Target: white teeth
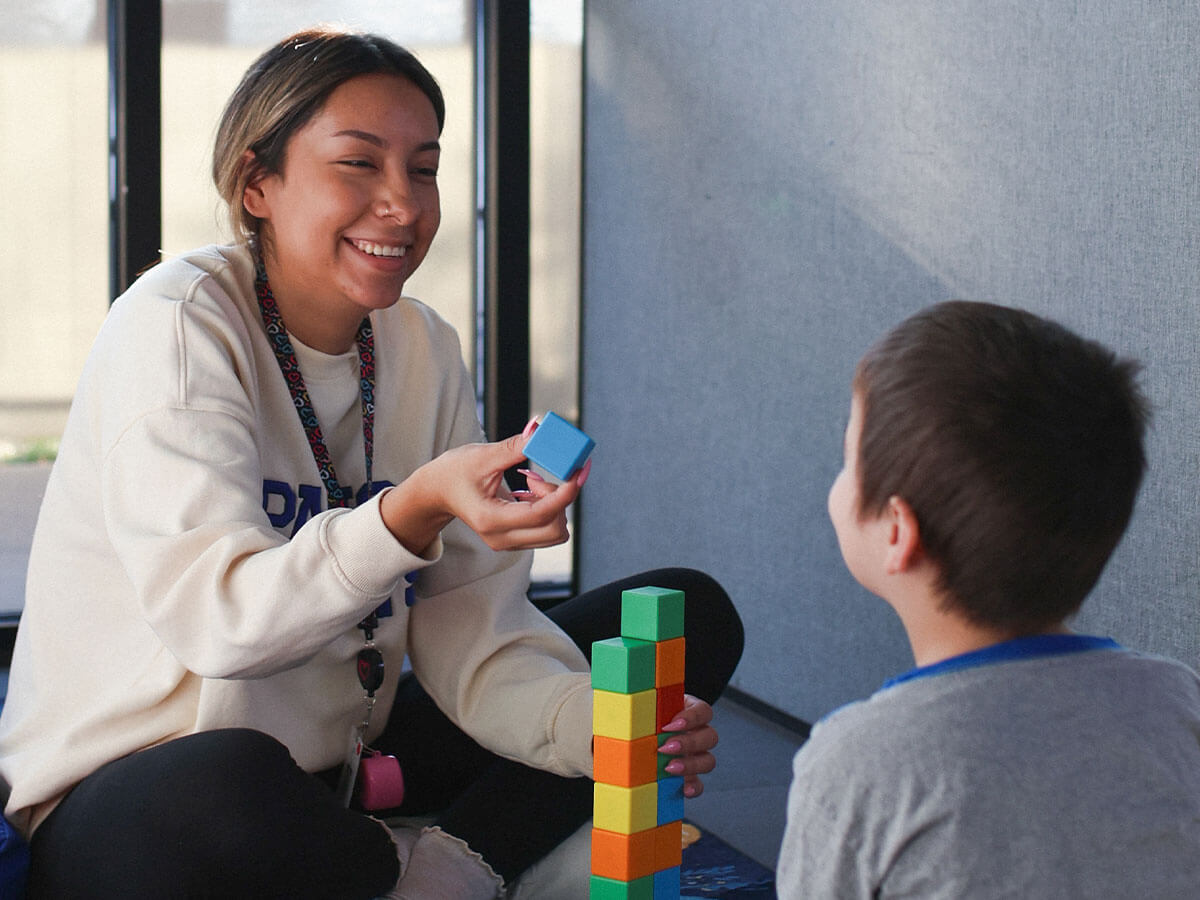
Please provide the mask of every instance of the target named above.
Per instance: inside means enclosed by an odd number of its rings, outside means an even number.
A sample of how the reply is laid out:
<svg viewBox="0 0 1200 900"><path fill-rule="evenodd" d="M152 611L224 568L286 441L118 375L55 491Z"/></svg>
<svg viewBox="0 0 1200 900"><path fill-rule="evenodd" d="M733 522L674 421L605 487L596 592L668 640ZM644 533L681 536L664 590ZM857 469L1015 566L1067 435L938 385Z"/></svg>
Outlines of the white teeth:
<svg viewBox="0 0 1200 900"><path fill-rule="evenodd" d="M388 246L366 241L354 241L354 245L360 250L364 252L375 256L394 257L401 257L405 255L406 250L406 246Z"/></svg>

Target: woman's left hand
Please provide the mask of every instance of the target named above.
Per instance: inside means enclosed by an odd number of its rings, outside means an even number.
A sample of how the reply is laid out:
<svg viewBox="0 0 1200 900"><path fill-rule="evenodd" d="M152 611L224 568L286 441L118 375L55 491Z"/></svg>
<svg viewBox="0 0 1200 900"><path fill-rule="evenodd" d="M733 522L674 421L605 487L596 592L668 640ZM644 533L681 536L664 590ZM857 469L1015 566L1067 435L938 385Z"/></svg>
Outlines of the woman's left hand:
<svg viewBox="0 0 1200 900"><path fill-rule="evenodd" d="M703 784L699 776L711 772L717 763L711 751L718 742L717 732L710 724L713 717L712 707L706 702L691 695L685 695L683 711L662 729L673 734L659 749L660 753L677 756L664 767L668 774L685 777L684 796L690 798L698 796L703 792Z"/></svg>

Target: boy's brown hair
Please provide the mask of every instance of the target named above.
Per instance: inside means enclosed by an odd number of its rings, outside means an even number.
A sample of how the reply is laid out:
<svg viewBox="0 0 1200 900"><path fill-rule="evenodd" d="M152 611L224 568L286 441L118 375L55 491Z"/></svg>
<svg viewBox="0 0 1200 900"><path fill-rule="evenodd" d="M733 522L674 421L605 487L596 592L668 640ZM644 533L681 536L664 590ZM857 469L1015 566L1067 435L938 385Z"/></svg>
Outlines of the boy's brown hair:
<svg viewBox="0 0 1200 900"><path fill-rule="evenodd" d="M974 623L1017 633L1032 633L1054 625L1076 612L1095 583L1128 524L1146 465L1143 440L1150 408L1136 381L1141 366L1032 313L990 304L953 301L925 308L890 331L860 361L853 384L864 414L859 451L860 516L879 514L891 496L904 498L917 516L923 550L940 570L940 588L946 603Z"/></svg>

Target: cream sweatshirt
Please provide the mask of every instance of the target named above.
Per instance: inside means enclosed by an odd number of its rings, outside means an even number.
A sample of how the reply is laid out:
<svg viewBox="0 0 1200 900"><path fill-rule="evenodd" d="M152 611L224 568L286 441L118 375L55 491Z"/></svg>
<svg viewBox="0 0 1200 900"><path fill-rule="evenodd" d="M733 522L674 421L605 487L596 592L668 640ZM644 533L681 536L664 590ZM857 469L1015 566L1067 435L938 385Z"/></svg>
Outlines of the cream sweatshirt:
<svg viewBox="0 0 1200 900"><path fill-rule="evenodd" d="M236 247L209 247L163 263L142 276L111 309L86 364L41 508L31 553L26 596L0 728L0 775L12 786L5 813L27 837L71 786L109 760L191 733L223 727L254 727L283 741L302 768L315 771L339 765L364 705L354 661L364 639L355 624L390 596L394 615L382 619L374 637L388 664L368 738L383 729L406 653L419 680L449 717L493 752L565 775L590 775L591 695L586 660L570 640L526 600L531 554L494 552L456 520L422 559L409 553L391 536L378 511L378 496L352 509L329 509L312 453L260 320L250 253ZM395 484L451 446L482 440L474 396L454 330L427 307L406 297L373 317L377 362L373 479ZM297 354L341 481L360 490L365 480L356 353L332 357L298 345ZM404 575L416 571L415 604L404 605Z"/></svg>

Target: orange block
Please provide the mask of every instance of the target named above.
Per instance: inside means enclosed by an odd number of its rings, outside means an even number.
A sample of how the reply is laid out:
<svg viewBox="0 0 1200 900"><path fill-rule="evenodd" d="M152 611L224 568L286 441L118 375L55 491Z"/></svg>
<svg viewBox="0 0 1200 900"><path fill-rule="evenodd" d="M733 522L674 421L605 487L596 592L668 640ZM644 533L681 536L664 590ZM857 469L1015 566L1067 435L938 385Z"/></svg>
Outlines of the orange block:
<svg viewBox="0 0 1200 900"><path fill-rule="evenodd" d="M682 821L678 820L657 827L653 830L654 836L654 871L659 871L681 865L682 859Z"/></svg>
<svg viewBox="0 0 1200 900"><path fill-rule="evenodd" d="M673 720L684 708L684 687L682 683L656 688L656 731L661 732L665 726Z"/></svg>
<svg viewBox="0 0 1200 900"><path fill-rule="evenodd" d="M657 736L653 735L628 741L596 734L593 741L594 781L630 787L657 781Z"/></svg>
<svg viewBox="0 0 1200 900"><path fill-rule="evenodd" d="M656 860L658 828L627 834L621 834L593 827L591 847L591 873L620 881L633 881L654 873ZM677 837L677 849L681 845Z"/></svg>
<svg viewBox="0 0 1200 900"><path fill-rule="evenodd" d="M685 682L685 638L681 637L658 642L656 646L655 677L655 686L662 686Z"/></svg>

